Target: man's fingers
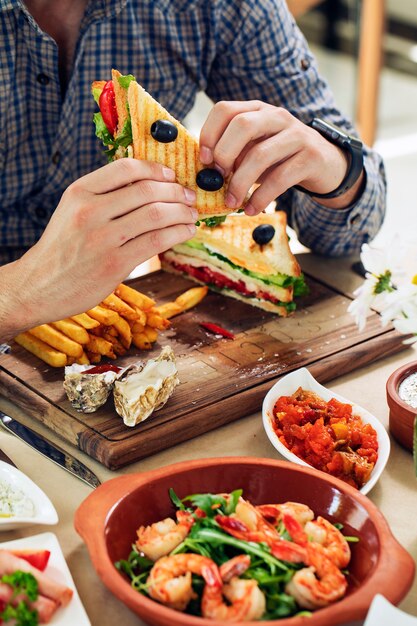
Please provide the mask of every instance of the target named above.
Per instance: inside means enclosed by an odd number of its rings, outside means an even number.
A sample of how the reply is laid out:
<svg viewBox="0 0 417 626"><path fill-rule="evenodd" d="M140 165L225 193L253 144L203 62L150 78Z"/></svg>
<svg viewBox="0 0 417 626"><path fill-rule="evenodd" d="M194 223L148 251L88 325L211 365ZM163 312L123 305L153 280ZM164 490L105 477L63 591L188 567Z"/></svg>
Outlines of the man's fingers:
<svg viewBox="0 0 417 626"><path fill-rule="evenodd" d="M116 246L124 245L128 241L146 233L182 224L188 224L193 225L198 218L198 212L191 207L178 203L155 202L113 220L110 225L111 238Z"/></svg>
<svg viewBox="0 0 417 626"><path fill-rule="evenodd" d="M277 165L286 160L299 151L301 146L299 137L288 129L254 145L248 151L237 169L235 170L229 183L226 199L227 205L231 208L235 208L241 205L252 185L256 183L269 168L275 164L277 168L281 166Z"/></svg>
<svg viewBox="0 0 417 626"><path fill-rule="evenodd" d="M108 164L78 179L73 185L77 185L86 191L96 194L104 194L144 179L159 181L171 182L175 181L175 173L170 169L157 163L148 161L144 161L131 158L123 158Z"/></svg>
<svg viewBox="0 0 417 626"><path fill-rule="evenodd" d="M261 110L246 112L235 115L226 128L219 140L214 149L214 161L216 165L221 167L226 177L235 165L239 156L245 149L247 145L261 138L265 139L270 136L280 132L286 127L281 115L276 114L272 116L265 115L265 111Z"/></svg>
<svg viewBox="0 0 417 626"><path fill-rule="evenodd" d="M237 101L224 101L216 103L210 112L202 128L200 135L200 159L203 164L210 165L214 160L213 152L217 143L230 122L237 114L245 112L259 110L264 106L262 102L256 100L243 102Z"/></svg>
<svg viewBox="0 0 417 626"><path fill-rule="evenodd" d="M189 224L187 225L181 224L149 232L127 242L119 251L126 260L126 263L132 263L132 268L139 263L169 249L173 246L183 242L193 237L196 231L195 225Z"/></svg>
<svg viewBox="0 0 417 626"><path fill-rule="evenodd" d="M291 187L298 183L303 177L303 172L305 172L305 163L298 153L273 169L265 178L262 183L255 191L244 208L247 215L256 215L265 209L268 205Z"/></svg>
<svg viewBox="0 0 417 626"><path fill-rule="evenodd" d="M163 182L146 179L131 184L121 189L95 197L95 203L100 205L101 218L103 221L116 218L131 211L155 202L165 202L185 204L192 207L195 203L196 197L195 191L183 187L176 183Z"/></svg>

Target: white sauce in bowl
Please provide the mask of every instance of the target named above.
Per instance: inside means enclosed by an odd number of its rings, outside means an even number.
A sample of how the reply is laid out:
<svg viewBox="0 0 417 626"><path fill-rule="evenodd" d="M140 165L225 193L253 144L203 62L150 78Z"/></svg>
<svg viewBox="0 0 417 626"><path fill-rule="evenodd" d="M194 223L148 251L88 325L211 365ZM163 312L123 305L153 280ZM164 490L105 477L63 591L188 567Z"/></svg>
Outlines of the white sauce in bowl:
<svg viewBox="0 0 417 626"><path fill-rule="evenodd" d="M417 372L414 372L400 383L398 390L398 394L401 399L402 400L413 408L417 409Z"/></svg>
<svg viewBox="0 0 417 626"><path fill-rule="evenodd" d="M21 489L14 489L11 485L4 481L0 480L0 518L19 517L33 517L35 514L35 507L33 502Z"/></svg>

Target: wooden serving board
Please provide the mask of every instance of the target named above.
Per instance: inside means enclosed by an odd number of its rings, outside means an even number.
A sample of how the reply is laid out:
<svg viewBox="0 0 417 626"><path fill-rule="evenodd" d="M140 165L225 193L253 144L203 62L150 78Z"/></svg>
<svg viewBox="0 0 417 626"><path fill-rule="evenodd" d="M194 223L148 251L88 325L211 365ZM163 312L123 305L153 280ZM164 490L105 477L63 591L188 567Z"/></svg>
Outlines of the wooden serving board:
<svg viewBox="0 0 417 626"><path fill-rule="evenodd" d="M0 355L0 393L62 437L111 469L118 468L259 410L264 396L277 378L299 367L307 366L315 377L322 383L382 357L404 349L403 338L393 330L381 328L379 316L375 313L370 316L365 331L359 332L347 310L350 301L348 297L312 277L306 276L311 294L299 300L297 312L286 320L239 301L210 292L196 308L172 319L172 328L161 334L152 352L144 353L132 348L128 356L118 359L117 364L122 366L158 354L162 345L170 344L175 351L181 383L166 405L144 422L133 428L126 427L115 411L111 399L94 414L81 414L72 408L63 391L63 370L51 368L13 342L11 354ZM155 298L159 304L173 299L192 285L185 279L159 271L132 281L131 285ZM220 338L199 327L201 321L217 323L236 334L235 340Z"/></svg>

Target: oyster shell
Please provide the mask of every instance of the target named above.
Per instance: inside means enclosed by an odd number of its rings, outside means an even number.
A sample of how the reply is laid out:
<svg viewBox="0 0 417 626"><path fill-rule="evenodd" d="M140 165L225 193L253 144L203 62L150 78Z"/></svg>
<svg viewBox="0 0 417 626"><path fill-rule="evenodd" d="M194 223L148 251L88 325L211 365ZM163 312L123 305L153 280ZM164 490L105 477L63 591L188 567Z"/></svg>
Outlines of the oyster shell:
<svg viewBox="0 0 417 626"><path fill-rule="evenodd" d="M161 352L160 357L133 366L124 372L123 377L115 382L113 392L116 411L123 419L125 425L134 426L148 418L154 411L163 407L179 382L174 352L166 345Z"/></svg>
<svg viewBox="0 0 417 626"><path fill-rule="evenodd" d="M84 373L87 369L92 369L93 365L81 365L75 364L70 366L65 367L65 376L63 386L67 396L73 407L78 411L85 413L91 413L95 411L106 402L112 390L114 382L119 374L114 371L108 371L103 373L91 374Z"/></svg>

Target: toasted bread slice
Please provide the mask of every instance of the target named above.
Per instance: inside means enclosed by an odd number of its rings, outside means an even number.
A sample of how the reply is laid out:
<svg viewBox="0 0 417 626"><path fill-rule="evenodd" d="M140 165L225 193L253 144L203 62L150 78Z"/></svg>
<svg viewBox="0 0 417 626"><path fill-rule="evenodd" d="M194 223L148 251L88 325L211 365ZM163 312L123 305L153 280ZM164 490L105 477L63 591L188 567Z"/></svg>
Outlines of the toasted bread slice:
<svg viewBox="0 0 417 626"><path fill-rule="evenodd" d="M134 158L154 161L167 166L175 171L178 183L192 189L196 192L196 207L201 217L213 215L228 215L231 211L225 204L225 193L227 185L227 180L219 191L206 191L197 186L196 179L197 173L207 167L199 161L199 145L197 140L135 81L131 81L128 90L128 102L132 124L133 150ZM169 120L178 128L178 135L176 140L169 143L163 143L154 139L151 134L151 125L158 120Z"/></svg>
<svg viewBox="0 0 417 626"><path fill-rule="evenodd" d="M198 228L193 240L204 245L225 257L238 266L265 276L273 275L278 273L296 277L301 275L301 269L289 246L286 230L286 214L282 211L278 211L271 214L262 213L256 216L250 217L242 214L236 215L229 215L223 223L213 228L203 224ZM261 224L271 224L276 231L270 242L264 245L257 244L252 236L254 229Z"/></svg>
<svg viewBox="0 0 417 626"><path fill-rule="evenodd" d="M129 117L127 99L127 90L121 86L117 78L123 75L118 70L112 69L112 80L114 88L115 96L115 100L118 117L118 120L116 136L121 132L125 124Z"/></svg>

